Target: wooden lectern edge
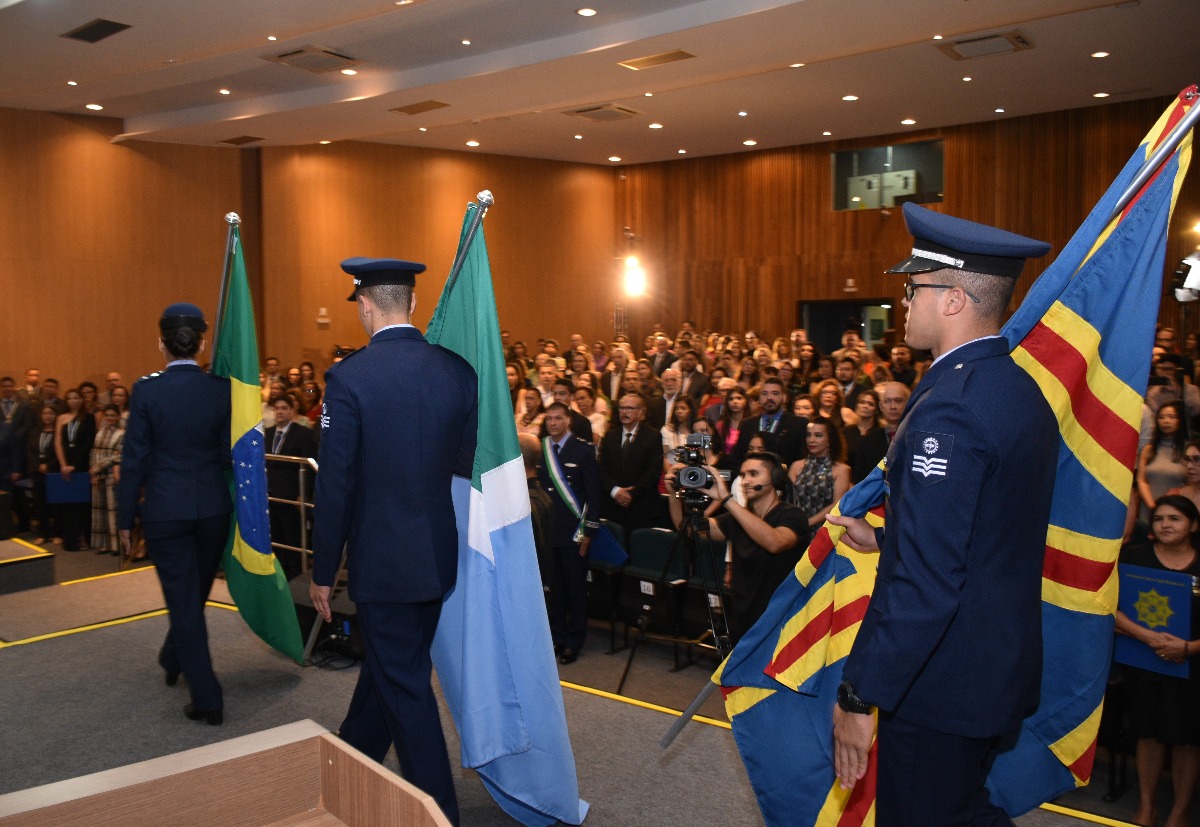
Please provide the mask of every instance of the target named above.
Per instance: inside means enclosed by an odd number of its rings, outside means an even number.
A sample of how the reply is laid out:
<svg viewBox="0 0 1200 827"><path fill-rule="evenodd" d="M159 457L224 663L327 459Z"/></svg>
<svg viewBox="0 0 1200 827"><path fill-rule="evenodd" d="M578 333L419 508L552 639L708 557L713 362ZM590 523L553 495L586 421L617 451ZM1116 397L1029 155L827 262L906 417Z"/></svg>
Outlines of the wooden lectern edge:
<svg viewBox="0 0 1200 827"><path fill-rule="evenodd" d="M0 797L0 818L79 799L131 785L165 778L316 737L332 738L326 729L309 718L293 723L137 763L11 793Z"/></svg>

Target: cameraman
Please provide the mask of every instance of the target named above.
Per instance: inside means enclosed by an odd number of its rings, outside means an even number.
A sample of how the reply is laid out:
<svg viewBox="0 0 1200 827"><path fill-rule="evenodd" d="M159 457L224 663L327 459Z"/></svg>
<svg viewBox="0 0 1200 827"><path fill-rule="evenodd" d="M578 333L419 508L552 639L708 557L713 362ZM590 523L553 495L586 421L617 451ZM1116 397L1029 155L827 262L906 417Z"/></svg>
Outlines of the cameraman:
<svg viewBox="0 0 1200 827"><path fill-rule="evenodd" d="M710 538L719 541L728 539L732 545L732 557L726 566L724 582L731 591L731 632L735 640L741 637L760 617L776 589L793 570L804 550L799 539L808 535L806 514L780 497L788 484L785 470L776 455L765 452L750 452L742 462L741 475L746 506L739 505L729 492L727 484L714 467L704 466L712 480L702 492L725 507L726 513L706 519ZM684 518L683 507L677 495L668 498L673 523L678 530ZM684 464L673 464L666 478L669 490L678 495L678 471Z"/></svg>

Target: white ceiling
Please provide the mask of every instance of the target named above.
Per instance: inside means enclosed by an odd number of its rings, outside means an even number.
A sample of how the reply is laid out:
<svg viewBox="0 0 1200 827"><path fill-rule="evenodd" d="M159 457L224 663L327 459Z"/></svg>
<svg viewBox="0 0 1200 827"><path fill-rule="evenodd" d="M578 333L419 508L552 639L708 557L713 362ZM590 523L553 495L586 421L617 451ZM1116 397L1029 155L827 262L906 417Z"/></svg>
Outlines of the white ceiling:
<svg viewBox="0 0 1200 827"><path fill-rule="evenodd" d="M0 0L0 107L86 114L85 103L104 105L99 115L124 119L124 138L208 145L245 135L263 138L251 147L354 140L603 164L616 155L628 164L707 155L779 146L843 139L1017 116L1171 94L1200 79L1195 46L1198 0L1136 0L1114 4L1083 0L443 0L420 0L405 6L378 0ZM958 62L937 49L936 34L950 41L1018 29L1034 49ZM311 44L362 60L358 75L314 74L262 59ZM92 45L59 36L99 17L132 27ZM597 124L565 115L566 110L613 103L640 113L624 121ZM636 72L617 62L678 49L696 58ZM416 116L388 110L431 99L450 105ZM575 14L585 4L599 12L589 19Z"/></svg>

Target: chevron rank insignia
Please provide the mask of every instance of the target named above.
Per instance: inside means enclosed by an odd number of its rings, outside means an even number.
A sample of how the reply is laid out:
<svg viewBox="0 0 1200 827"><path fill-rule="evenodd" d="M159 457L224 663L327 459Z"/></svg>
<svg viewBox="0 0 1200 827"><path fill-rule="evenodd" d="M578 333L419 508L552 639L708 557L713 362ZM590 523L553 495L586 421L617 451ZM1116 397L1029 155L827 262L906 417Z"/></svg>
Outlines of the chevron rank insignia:
<svg viewBox="0 0 1200 827"><path fill-rule="evenodd" d="M954 437L948 434L929 432L914 432L910 444L916 449L911 459L911 472L925 484L931 484L947 478Z"/></svg>

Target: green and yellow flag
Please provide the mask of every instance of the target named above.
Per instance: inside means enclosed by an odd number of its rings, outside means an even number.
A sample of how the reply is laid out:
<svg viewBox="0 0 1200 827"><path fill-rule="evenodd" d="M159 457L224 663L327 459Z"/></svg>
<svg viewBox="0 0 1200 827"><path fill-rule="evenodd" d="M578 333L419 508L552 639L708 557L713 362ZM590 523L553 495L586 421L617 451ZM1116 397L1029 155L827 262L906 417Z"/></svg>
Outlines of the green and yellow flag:
<svg viewBox="0 0 1200 827"><path fill-rule="evenodd" d="M229 590L248 626L265 642L302 665L304 649L291 592L271 548L259 379L259 360L253 311L238 223L231 223L218 334L213 357L213 373L230 378L232 468L229 482L236 509L223 561Z"/></svg>

